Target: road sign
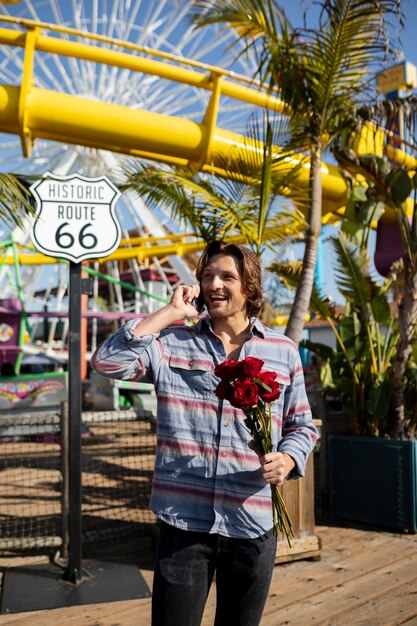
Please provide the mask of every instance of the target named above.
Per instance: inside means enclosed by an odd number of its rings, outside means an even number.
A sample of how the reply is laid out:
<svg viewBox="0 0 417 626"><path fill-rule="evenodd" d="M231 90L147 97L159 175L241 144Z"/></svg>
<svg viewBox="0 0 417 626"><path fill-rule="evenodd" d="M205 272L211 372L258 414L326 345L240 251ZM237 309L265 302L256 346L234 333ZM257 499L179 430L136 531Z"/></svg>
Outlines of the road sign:
<svg viewBox="0 0 417 626"><path fill-rule="evenodd" d="M31 236L34 246L41 252L49 256L64 258L77 263L92 258L106 257L119 246L121 235L120 227L114 211L116 201L120 196L120 192L107 177L87 178L79 174L63 177L46 172L42 179L33 184L30 188L36 200L37 207L36 218L31 230Z"/></svg>

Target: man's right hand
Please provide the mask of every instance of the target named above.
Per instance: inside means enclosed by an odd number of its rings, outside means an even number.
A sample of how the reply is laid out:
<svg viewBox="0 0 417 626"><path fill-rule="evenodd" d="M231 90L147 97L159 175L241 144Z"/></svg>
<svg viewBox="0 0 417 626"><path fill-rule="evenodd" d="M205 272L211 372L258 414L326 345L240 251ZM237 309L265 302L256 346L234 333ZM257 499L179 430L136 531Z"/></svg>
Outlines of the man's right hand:
<svg viewBox="0 0 417 626"><path fill-rule="evenodd" d="M193 304L193 300L199 296L200 288L198 284L194 284L191 286L178 286L173 293L170 303L148 316L138 323L133 332L138 336L143 336L147 334L156 334L171 324L185 318L190 318L198 316L197 310Z"/></svg>
<svg viewBox="0 0 417 626"><path fill-rule="evenodd" d="M198 298L200 291L200 286L196 283L190 286L181 285L176 288L171 299L171 304L178 312L180 318L186 318L198 316L198 312L193 303L194 299Z"/></svg>

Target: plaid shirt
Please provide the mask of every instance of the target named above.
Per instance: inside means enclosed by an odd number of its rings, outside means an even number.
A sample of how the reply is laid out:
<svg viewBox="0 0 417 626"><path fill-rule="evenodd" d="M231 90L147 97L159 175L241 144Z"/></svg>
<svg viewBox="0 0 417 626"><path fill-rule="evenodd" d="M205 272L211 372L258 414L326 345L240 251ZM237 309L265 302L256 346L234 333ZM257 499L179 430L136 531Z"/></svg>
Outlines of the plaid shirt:
<svg viewBox="0 0 417 626"><path fill-rule="evenodd" d="M253 538L263 534L272 528L271 490L262 475L257 455L248 446L251 437L244 423L244 413L213 394L219 380L214 374L214 367L226 359L223 343L213 332L208 318L204 318L193 326L171 326L154 335L137 336L132 332L138 320L128 322L98 348L92 358L92 364L96 372L106 376L126 380L148 380L154 384L158 399L157 422L157 450L150 507L160 519L181 529L213 533L235 538ZM264 369L276 372L282 395L272 404L273 448L291 455L296 465L289 478L297 478L304 475L306 461L318 437L306 395L302 368L297 347L290 339L262 325L260 321L253 317L250 331L239 355L239 360L251 356L264 360Z"/></svg>

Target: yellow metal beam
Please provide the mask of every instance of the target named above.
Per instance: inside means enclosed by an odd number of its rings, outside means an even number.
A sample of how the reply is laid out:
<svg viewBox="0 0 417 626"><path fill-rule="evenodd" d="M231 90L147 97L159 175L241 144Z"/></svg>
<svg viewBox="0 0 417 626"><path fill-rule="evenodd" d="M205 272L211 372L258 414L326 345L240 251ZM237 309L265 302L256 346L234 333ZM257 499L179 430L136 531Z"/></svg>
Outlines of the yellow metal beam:
<svg viewBox="0 0 417 626"><path fill-rule="evenodd" d="M116 261L135 259L141 262L151 257L155 257L160 259L170 255L188 255L203 250L206 244L203 240L192 234L170 234L163 237L140 237L127 240L122 240L119 248L109 256L95 260L102 264L109 261L118 260ZM41 253L31 251L28 246L25 246L25 251L19 252L19 244L14 244L17 251L14 255L8 254L8 246L4 245L3 258L0 252L1 261L5 265L14 265L16 258L20 265L48 265L60 263L66 264L67 261L44 255ZM240 234L234 236L228 237L228 241L236 243L246 243L246 238ZM184 241L193 237L195 241Z"/></svg>
<svg viewBox="0 0 417 626"><path fill-rule="evenodd" d="M36 49L40 51L105 64L155 76L176 82L212 91L213 87L212 74L215 73L220 76L233 76L233 80L222 80L220 90L221 95L279 112L283 112L284 106L282 100L256 85L249 87L239 84L235 80L243 78L220 68L206 67L211 68L209 72L199 72L175 65L118 51L113 49L101 48L87 44L39 35L36 44ZM26 43L26 33L8 29L0 28L0 44L25 47Z"/></svg>
<svg viewBox="0 0 417 626"><path fill-rule="evenodd" d="M137 245L127 248L120 248L110 255L101 259L96 259L99 263L103 263L114 260L121 260L136 259L141 262L150 257L162 258L169 255L173 255L177 254L181 256L194 253L202 250L206 244L203 240L199 240L192 242L185 242L177 241L167 244L160 244L157 238L153 238L153 245ZM14 255L7 255L4 261L4 265L14 265L16 257L20 265L47 265L61 263L59 262L67 263L56 258L47 256L40 253L33 253L27 252ZM245 243L245 238L240 235L232 237L227 240L237 243ZM177 239L173 234L170 239Z"/></svg>
<svg viewBox="0 0 417 626"><path fill-rule="evenodd" d="M203 162L203 169L222 168L226 160L231 172L247 150L263 153L262 143L251 142L245 137L220 128L189 120L92 100L71 95L33 87L29 92L26 107L26 124L33 138L37 138L93 147L138 156L146 154L148 158L170 163L186 164ZM0 85L0 131L19 135L18 104L20 100L20 88L12 85ZM323 165L323 190L324 212L334 211L344 206L346 189L345 183L335 166ZM308 162L299 172L298 183L308 186ZM291 158L298 162L302 157L294 154ZM210 145L210 155L205 153ZM275 147L277 154L280 149Z"/></svg>
<svg viewBox="0 0 417 626"><path fill-rule="evenodd" d="M28 109L28 102L31 88L35 85L33 77L34 71L34 61L35 57L36 41L38 34L38 28L35 27L28 32L26 36L26 41L25 52L22 76L22 82L20 90L18 112L18 119L23 155L30 158L32 146L32 138L31 131L27 123Z"/></svg>

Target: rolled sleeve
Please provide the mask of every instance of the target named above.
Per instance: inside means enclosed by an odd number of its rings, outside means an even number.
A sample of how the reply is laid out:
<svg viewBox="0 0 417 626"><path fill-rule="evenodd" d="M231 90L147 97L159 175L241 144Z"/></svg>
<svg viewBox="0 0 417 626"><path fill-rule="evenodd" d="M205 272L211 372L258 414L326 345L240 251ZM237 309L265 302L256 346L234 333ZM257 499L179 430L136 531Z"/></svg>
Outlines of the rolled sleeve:
<svg viewBox="0 0 417 626"><path fill-rule="evenodd" d="M297 352L297 357L292 372L291 379L291 383L286 391L286 395L282 429L282 438L278 446L278 450L291 456L295 462L295 466L288 476L288 479L297 479L305 475L307 461L319 437L319 433L317 428L314 423L310 407L305 389L302 365Z"/></svg>
<svg viewBox="0 0 417 626"><path fill-rule="evenodd" d="M122 325L116 333L104 341L97 349L92 356L91 365L96 372L104 376L122 380L137 380L138 378L151 379L150 368L151 358L149 352L158 335L145 335L141 337L135 335L134 330L140 320L132 320Z"/></svg>

